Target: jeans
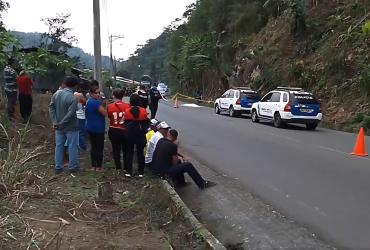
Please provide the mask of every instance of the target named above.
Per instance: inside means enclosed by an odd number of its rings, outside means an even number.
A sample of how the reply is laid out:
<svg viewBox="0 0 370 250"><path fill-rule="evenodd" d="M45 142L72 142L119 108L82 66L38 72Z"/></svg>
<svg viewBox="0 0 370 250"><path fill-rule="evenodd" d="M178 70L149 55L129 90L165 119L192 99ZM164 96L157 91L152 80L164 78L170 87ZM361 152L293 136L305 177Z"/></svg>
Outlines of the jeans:
<svg viewBox="0 0 370 250"><path fill-rule="evenodd" d="M138 164L138 171L139 175L143 175L144 174L145 162L144 149L146 144L144 143L146 142L145 135L142 135L137 138L130 138L130 136L127 137L127 142L125 146L126 156L126 161L124 165L126 172L132 175L133 173L133 162L135 147L136 145L136 149Z"/></svg>
<svg viewBox="0 0 370 250"><path fill-rule="evenodd" d="M184 184L185 180L184 173L188 173L188 175L192 178L199 188L204 188L205 182L205 181L201 176L199 173L191 163L187 162L173 166L167 170L166 174L172 179L174 180L176 184Z"/></svg>
<svg viewBox="0 0 370 250"><path fill-rule="evenodd" d="M95 133L88 131L89 137L90 135L91 151L90 149L91 163L93 168L101 168L102 166L103 159L104 141L105 134L103 133Z"/></svg>
<svg viewBox="0 0 370 250"><path fill-rule="evenodd" d="M63 167L63 163L64 147L66 141L68 140L68 145L69 165L69 169L72 170L78 169L78 131L72 131L64 132L59 130L55 130L55 141L56 145L55 150L55 169L59 170L64 168Z"/></svg>
<svg viewBox="0 0 370 250"><path fill-rule="evenodd" d="M126 131L122 129L118 128L114 128L110 127L108 133L108 135L112 145L114 162L115 162L116 169L122 169L121 158L121 151L123 156L123 161L126 167L127 163L127 162L126 158L127 150L125 150L126 138Z"/></svg>
<svg viewBox="0 0 370 250"><path fill-rule="evenodd" d="M32 112L32 105L33 99L32 101L32 96L27 94L19 94L19 98L20 110L21 115L24 120L28 120Z"/></svg>
<svg viewBox="0 0 370 250"><path fill-rule="evenodd" d="M79 148L83 150L85 150L87 149L86 142L86 119L78 119L79 125Z"/></svg>
<svg viewBox="0 0 370 250"><path fill-rule="evenodd" d="M15 114L15 108L17 100L17 91L5 91L6 96L7 100L7 105L6 105L8 116L11 118L13 118Z"/></svg>

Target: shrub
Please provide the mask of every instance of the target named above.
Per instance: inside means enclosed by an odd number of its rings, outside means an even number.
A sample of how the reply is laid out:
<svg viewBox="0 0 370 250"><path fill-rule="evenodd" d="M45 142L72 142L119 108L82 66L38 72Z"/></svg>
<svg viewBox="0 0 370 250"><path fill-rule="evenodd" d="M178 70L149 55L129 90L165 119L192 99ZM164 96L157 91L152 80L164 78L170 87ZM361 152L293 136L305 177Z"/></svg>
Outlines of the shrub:
<svg viewBox="0 0 370 250"><path fill-rule="evenodd" d="M362 122L362 126L366 129L370 129L370 116L366 116L366 118L365 116Z"/></svg>
<svg viewBox="0 0 370 250"><path fill-rule="evenodd" d="M352 121L352 123L359 123L363 121L365 116L363 113L357 113L354 117Z"/></svg>

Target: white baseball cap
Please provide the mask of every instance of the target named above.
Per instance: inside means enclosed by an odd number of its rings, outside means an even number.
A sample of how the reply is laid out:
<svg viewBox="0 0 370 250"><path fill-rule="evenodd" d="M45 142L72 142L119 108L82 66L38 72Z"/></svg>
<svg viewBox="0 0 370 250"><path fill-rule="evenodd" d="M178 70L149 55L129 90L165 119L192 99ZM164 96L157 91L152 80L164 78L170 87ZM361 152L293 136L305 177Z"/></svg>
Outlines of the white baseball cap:
<svg viewBox="0 0 370 250"><path fill-rule="evenodd" d="M172 128L164 121L161 122L157 125L157 129L161 129L162 127L163 129Z"/></svg>

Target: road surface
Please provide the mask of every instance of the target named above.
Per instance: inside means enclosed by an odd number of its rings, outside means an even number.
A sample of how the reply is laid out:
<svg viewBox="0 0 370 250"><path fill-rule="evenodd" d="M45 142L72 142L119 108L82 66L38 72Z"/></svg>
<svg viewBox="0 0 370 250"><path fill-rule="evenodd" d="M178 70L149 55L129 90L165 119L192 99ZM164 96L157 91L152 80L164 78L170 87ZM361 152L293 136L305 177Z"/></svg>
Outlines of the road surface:
<svg viewBox="0 0 370 250"><path fill-rule="evenodd" d="M257 195L278 209L282 213L304 225L327 241L334 242L336 246L355 249L370 249L370 159L357 157L350 155L357 135L348 133L319 128L315 131L309 131L297 126L290 126L286 129L277 129L267 123L253 124L249 118L232 118L225 115L216 115L211 108L182 107L175 109L169 103L161 102L157 118L166 121L180 132L179 139L180 146L209 168L225 173L231 177L236 177L245 190ZM370 139L366 136L366 143L370 146Z"/></svg>

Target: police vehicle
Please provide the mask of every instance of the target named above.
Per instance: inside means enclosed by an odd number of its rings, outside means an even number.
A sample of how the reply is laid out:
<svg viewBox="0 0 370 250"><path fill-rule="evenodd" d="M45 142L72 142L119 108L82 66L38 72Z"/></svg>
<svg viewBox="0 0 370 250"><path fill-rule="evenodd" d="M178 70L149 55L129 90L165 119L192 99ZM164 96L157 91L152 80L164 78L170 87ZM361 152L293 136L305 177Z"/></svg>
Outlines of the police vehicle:
<svg viewBox="0 0 370 250"><path fill-rule="evenodd" d="M260 100L260 97L257 92L250 89L251 88L240 87L236 87L228 90L219 98L215 100L214 105L215 113L218 114L225 111L232 117L236 116L240 116L242 114L250 114L251 110L252 104Z"/></svg>
<svg viewBox="0 0 370 250"><path fill-rule="evenodd" d="M319 102L317 100L312 93L307 92L300 88L283 87L279 87L274 90L266 94L260 101L253 104L252 107L252 122L257 122L262 119L273 121L275 127L281 128L288 123L292 123L305 124L308 130L315 130L322 118L322 114Z"/></svg>

